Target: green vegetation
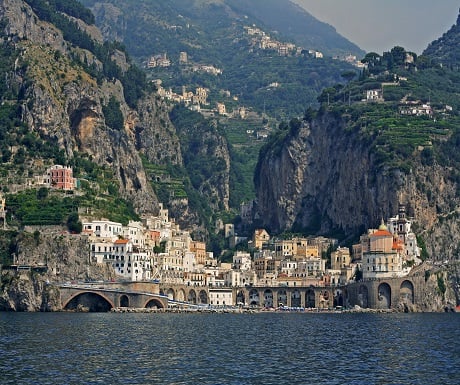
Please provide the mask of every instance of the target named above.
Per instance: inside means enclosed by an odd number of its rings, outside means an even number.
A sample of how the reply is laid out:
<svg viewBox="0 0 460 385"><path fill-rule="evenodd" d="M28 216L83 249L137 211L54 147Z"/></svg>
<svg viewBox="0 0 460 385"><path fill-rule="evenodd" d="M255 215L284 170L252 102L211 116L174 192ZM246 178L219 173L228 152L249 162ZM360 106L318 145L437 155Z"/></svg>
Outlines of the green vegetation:
<svg viewBox="0 0 460 385"><path fill-rule="evenodd" d="M460 99L456 90L460 80L460 71L452 69L443 68L423 56L418 57L414 54L406 51L401 47L395 47L381 56L375 53L370 53L362 60L369 66L361 75L359 80L350 80L346 85L340 84L324 89L318 99L324 109L343 117L347 122L346 129L357 134L362 140L370 145L371 153L376 163L382 167L399 168L407 174L416 162L428 166L436 162L444 165L451 164L453 159L457 162L458 152L455 148L458 136ZM365 102L366 90L382 90L383 101L373 102ZM408 111L423 104L430 106L431 115L424 113L413 115ZM418 62L422 63L422 69L418 68Z"/></svg>
<svg viewBox="0 0 460 385"><path fill-rule="evenodd" d="M122 130L124 126L124 120L123 115L120 109L120 104L118 100L112 95L109 100L108 104L103 106L102 109L105 119L106 125L116 130Z"/></svg>
<svg viewBox="0 0 460 385"><path fill-rule="evenodd" d="M440 273L438 274L437 275L437 288L438 292L442 297L444 299L446 291L446 286L443 275Z"/></svg>
<svg viewBox="0 0 460 385"><path fill-rule="evenodd" d="M353 68L349 63L329 58L314 59L305 51L297 56L279 56L278 51L260 49L243 27L254 24L271 34L273 39L292 43L292 38L278 35L273 29L280 30L266 25L255 15L254 7L261 8L245 2L226 1L230 7L199 3L195 4L178 0L171 0L167 3L114 0L113 4L123 12L123 21L114 22L114 15L103 7L97 7L97 24L122 39L130 54L139 63L145 64L152 55L167 55L171 60L171 67L155 67L148 71L150 79L162 79L162 86L180 93L182 85L193 91L198 86L210 89L210 105L219 99L229 104L234 103L233 97L238 98L237 105L249 106L259 113L265 113L278 119L288 120L293 116L302 115L307 105L317 105L316 96L323 88L332 85L341 80L342 73ZM216 76L194 69L197 64L212 65L222 70L222 74ZM304 19L304 13L297 18L298 8L291 9L292 4L285 4L283 16L289 8L292 19L288 25L291 25L295 18L298 27ZM280 6L274 1L269 1L262 12L272 13L276 15L274 22L281 17L275 10ZM187 64L179 64L179 52L187 52L189 60ZM232 97L225 101L219 95L220 90L229 90ZM101 2L93 0L84 0L83 4L91 7ZM238 18L230 11L231 7L246 18ZM340 40L339 35L328 35L328 41ZM269 17L264 14L261 19Z"/></svg>
<svg viewBox="0 0 460 385"><path fill-rule="evenodd" d="M73 17L83 20L86 23L90 25L95 23L94 15L78 1L74 0L25 0L34 10L40 18L46 21L55 22L58 20L58 16L55 11L61 12Z"/></svg>

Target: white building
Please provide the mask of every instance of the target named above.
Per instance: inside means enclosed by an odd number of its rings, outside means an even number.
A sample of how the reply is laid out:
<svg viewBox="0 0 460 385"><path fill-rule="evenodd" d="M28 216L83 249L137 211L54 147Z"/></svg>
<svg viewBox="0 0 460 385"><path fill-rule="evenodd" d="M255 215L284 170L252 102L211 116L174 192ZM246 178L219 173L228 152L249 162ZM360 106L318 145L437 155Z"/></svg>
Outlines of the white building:
<svg viewBox="0 0 460 385"><path fill-rule="evenodd" d="M233 304L233 292L231 288L210 288L209 291L209 304L212 306L216 306L220 307L227 306L232 306Z"/></svg>
<svg viewBox="0 0 460 385"><path fill-rule="evenodd" d="M116 238L120 235L122 235L122 230L123 228L121 223L108 221L109 220L97 220L90 222L82 222L83 229L83 233L84 232L95 235L95 236L105 238L112 238L112 239Z"/></svg>
<svg viewBox="0 0 460 385"><path fill-rule="evenodd" d="M234 269L242 271L248 271L252 269L252 265L251 256L250 254L245 252L237 251L235 255L233 257L233 263Z"/></svg>

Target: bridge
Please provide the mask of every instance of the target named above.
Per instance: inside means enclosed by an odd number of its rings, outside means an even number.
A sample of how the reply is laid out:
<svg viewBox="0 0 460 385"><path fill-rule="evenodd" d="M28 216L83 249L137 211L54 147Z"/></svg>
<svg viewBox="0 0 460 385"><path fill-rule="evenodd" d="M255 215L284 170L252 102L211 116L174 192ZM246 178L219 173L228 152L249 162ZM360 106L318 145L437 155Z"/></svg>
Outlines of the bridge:
<svg viewBox="0 0 460 385"><path fill-rule="evenodd" d="M320 287L310 286L306 287L286 286L256 286L248 285L244 287L209 287L195 286L173 285L162 285L161 293L166 296L170 300L187 302L193 304L205 304L216 305L213 301L213 292L220 292L225 289L232 292L233 303L228 305L244 305L248 306L269 308L282 306L293 307L330 308L334 306L334 300L341 301L341 289L336 299L335 297L336 291L331 287Z"/></svg>
<svg viewBox="0 0 460 385"><path fill-rule="evenodd" d="M353 283L344 287L344 296L349 306L353 306L357 305L363 308L380 309L393 309L399 306L407 307L413 305L420 305L426 293L425 276L421 272L410 276L390 278L385 278L369 280Z"/></svg>
<svg viewBox="0 0 460 385"><path fill-rule="evenodd" d="M77 283L63 284L59 285L61 297L62 310L74 310L85 309L92 312L106 312L114 308L124 307L129 308L150 308L165 309L168 305L168 298L159 293L159 286L157 283L143 282L95 282L91 283Z"/></svg>
<svg viewBox="0 0 460 385"><path fill-rule="evenodd" d="M217 294L224 291L231 292L232 303L226 305L234 305L260 307L268 308L281 306L303 308L331 309L337 306L352 307L357 305L363 308L382 309L391 309L403 305L416 305L422 302L425 292L424 274L421 273L406 277L369 280L354 283L343 286L328 286L324 287L312 286L303 287L289 286L248 286L235 288L195 286L152 283L154 282L116 282L64 284L60 285L62 309L75 310L82 306L92 311L108 311L112 308L124 307L165 309L172 304L191 306L217 305L214 301Z"/></svg>

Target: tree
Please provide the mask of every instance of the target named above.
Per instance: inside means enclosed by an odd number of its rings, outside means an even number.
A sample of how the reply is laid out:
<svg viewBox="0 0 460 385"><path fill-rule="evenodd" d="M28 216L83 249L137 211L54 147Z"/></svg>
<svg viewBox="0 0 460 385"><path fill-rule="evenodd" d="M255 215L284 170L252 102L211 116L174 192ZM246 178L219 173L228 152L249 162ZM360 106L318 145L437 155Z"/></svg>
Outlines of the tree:
<svg viewBox="0 0 460 385"><path fill-rule="evenodd" d="M70 214L67 220L67 225L69 232L74 233L81 233L82 229L82 224L80 220L79 221L79 217L78 213L74 212Z"/></svg>
<svg viewBox="0 0 460 385"><path fill-rule="evenodd" d="M44 187L41 187L37 192L37 199L42 200L47 198L49 193L48 188Z"/></svg>
<svg viewBox="0 0 460 385"><path fill-rule="evenodd" d="M108 104L102 107L102 109L105 119L107 125L113 129L118 130L122 130L124 125L124 120L123 115L120 108L120 104L118 100L112 95L109 100Z"/></svg>
<svg viewBox="0 0 460 385"><path fill-rule="evenodd" d="M353 79L357 77L357 73L355 71L351 70L347 71L346 71L341 74L341 77L345 79L347 82L351 82Z"/></svg>

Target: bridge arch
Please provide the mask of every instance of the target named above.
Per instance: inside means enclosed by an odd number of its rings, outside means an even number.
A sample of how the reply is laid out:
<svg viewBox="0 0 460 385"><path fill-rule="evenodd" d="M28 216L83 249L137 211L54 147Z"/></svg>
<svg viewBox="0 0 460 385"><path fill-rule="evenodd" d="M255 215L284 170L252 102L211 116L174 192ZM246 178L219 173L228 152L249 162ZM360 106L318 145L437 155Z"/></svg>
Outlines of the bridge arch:
<svg viewBox="0 0 460 385"><path fill-rule="evenodd" d="M165 295L168 297L169 300L175 300L175 293L174 289L170 288L166 291Z"/></svg>
<svg viewBox="0 0 460 385"><path fill-rule="evenodd" d="M198 303L197 302L197 295L194 289L191 289L188 294L187 298L187 302L194 304Z"/></svg>
<svg viewBox="0 0 460 385"><path fill-rule="evenodd" d="M245 305L246 303L245 294L244 290L239 290L236 296L236 304L239 305Z"/></svg>
<svg viewBox="0 0 460 385"><path fill-rule="evenodd" d="M120 298L119 303L120 301L120 307L129 307L129 299L127 295L121 295Z"/></svg>
<svg viewBox="0 0 460 385"><path fill-rule="evenodd" d="M264 307L266 308L270 308L274 306L274 300L273 291L270 289L266 289L264 292Z"/></svg>
<svg viewBox="0 0 460 385"><path fill-rule="evenodd" d="M252 306L259 306L260 304L260 299L258 290L257 290L253 288L249 292L249 305Z"/></svg>
<svg viewBox="0 0 460 385"><path fill-rule="evenodd" d="M414 304L414 286L412 282L408 280L404 280L401 284L400 289L400 302L404 303L405 304Z"/></svg>
<svg viewBox="0 0 460 385"><path fill-rule="evenodd" d="M313 288L311 288L307 290L305 294L305 306L308 308L314 308L316 307L316 303L315 292Z"/></svg>
<svg viewBox="0 0 460 385"><path fill-rule="evenodd" d="M185 302L186 297L185 294L185 290L181 288L181 289L178 290L176 296L176 300L179 301Z"/></svg>
<svg viewBox="0 0 460 385"><path fill-rule="evenodd" d="M157 299L149 299L146 303L144 307L147 308L153 308L164 309L165 307L161 300Z"/></svg>
<svg viewBox="0 0 460 385"><path fill-rule="evenodd" d="M202 304L208 304L208 295L206 291L205 290L201 290L199 293L199 303Z"/></svg>
<svg viewBox="0 0 460 385"><path fill-rule="evenodd" d="M301 295L299 290L297 289L295 289L291 294L291 307L301 307Z"/></svg>
<svg viewBox="0 0 460 385"><path fill-rule="evenodd" d="M68 310L75 310L73 311L82 310L92 312L107 312L115 307L113 302L108 298L101 293L97 293L90 291L83 291L79 292L71 298L63 305L63 309Z"/></svg>
<svg viewBox="0 0 460 385"><path fill-rule="evenodd" d="M285 289L279 289L277 295L278 293L278 302L277 306L287 306L287 293Z"/></svg>
<svg viewBox="0 0 460 385"><path fill-rule="evenodd" d="M390 309L391 307L391 287L388 283L384 282L385 283L381 283L378 287L377 298L377 308L382 309Z"/></svg>
<svg viewBox="0 0 460 385"><path fill-rule="evenodd" d="M344 292L341 290L336 290L334 293L334 307L337 306L344 306Z"/></svg>

